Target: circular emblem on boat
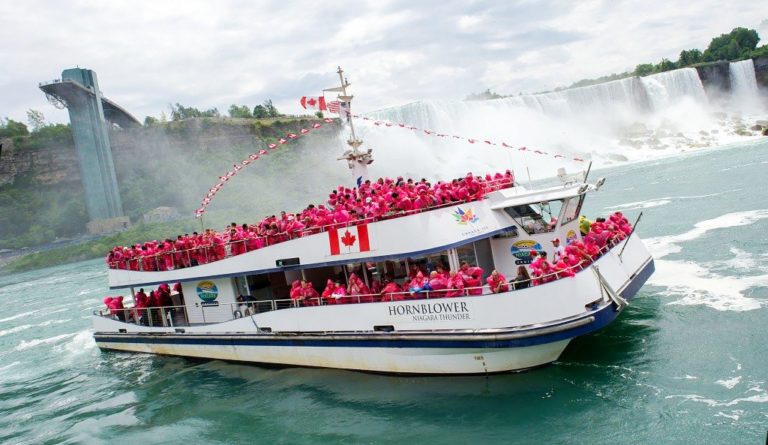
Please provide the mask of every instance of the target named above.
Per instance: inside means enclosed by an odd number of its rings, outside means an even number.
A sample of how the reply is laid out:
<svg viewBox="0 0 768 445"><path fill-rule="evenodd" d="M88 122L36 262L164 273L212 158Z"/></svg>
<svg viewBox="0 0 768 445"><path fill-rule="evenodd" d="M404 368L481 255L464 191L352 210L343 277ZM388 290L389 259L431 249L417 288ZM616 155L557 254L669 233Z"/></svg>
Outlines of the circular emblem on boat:
<svg viewBox="0 0 768 445"><path fill-rule="evenodd" d="M512 244L511 249L512 254L516 259L515 264L530 264L531 260L531 251L543 251L542 245L537 242L533 240L521 240Z"/></svg>
<svg viewBox="0 0 768 445"><path fill-rule="evenodd" d="M196 292L199 298L205 302L211 302L215 301L218 295L218 289L214 282L210 281L202 281L197 284L196 288Z"/></svg>

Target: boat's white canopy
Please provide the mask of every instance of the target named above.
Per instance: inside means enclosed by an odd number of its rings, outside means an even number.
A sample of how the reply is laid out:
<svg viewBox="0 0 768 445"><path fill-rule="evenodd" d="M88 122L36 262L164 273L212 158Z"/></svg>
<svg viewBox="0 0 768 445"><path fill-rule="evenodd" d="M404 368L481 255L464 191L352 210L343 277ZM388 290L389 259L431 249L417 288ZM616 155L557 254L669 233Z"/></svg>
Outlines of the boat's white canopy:
<svg viewBox="0 0 768 445"><path fill-rule="evenodd" d="M522 187L514 187L493 192L489 196L491 209L496 210L512 206L516 206L528 204L534 204L567 198L584 194L588 191L593 190L595 187L584 183L578 183L574 184L562 185L543 189L527 190Z"/></svg>

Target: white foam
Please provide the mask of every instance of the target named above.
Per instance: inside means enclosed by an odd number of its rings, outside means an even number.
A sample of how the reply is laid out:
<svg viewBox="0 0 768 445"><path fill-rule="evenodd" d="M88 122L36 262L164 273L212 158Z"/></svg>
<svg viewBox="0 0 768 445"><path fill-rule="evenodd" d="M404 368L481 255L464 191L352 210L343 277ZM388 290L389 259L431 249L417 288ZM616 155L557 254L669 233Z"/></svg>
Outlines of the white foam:
<svg viewBox="0 0 768 445"><path fill-rule="evenodd" d="M711 407L725 407L738 405L738 404L743 402L758 403L768 403L768 394L762 394L739 398L730 401L724 402L708 399L698 395L692 394L687 395L670 395L665 397L665 399L683 398L683 399L706 404Z"/></svg>
<svg viewBox="0 0 768 445"><path fill-rule="evenodd" d="M97 347L96 343L90 330L84 330L75 334L71 340L63 344L54 346L54 352L66 352L72 355L78 355L93 350Z"/></svg>
<svg viewBox="0 0 768 445"><path fill-rule="evenodd" d="M655 200L649 200L627 203L605 208L605 210L620 210L624 211L628 210L643 209L662 206L668 204L672 202L671 198L660 198Z"/></svg>
<svg viewBox="0 0 768 445"><path fill-rule="evenodd" d="M5 330L0 331L0 337L10 334L11 334L23 331L32 327L32 325L22 325L20 326L16 326L16 327Z"/></svg>
<svg viewBox="0 0 768 445"><path fill-rule="evenodd" d="M741 382L742 377L741 376L737 376L732 378L723 380L718 380L713 383L726 387L728 389L732 389Z"/></svg>
<svg viewBox="0 0 768 445"><path fill-rule="evenodd" d="M13 362L8 365L7 365L0 367L0 372L2 372L17 365L21 363L20 361L17 361Z"/></svg>
<svg viewBox="0 0 768 445"><path fill-rule="evenodd" d="M760 209L758 210L744 211L725 214L715 218L699 222L695 224L693 229L678 235L665 236L653 238L645 239L646 244L657 259L680 251L679 243L696 239L702 236L712 230L749 225L754 223L760 220L768 218L768 209Z"/></svg>
<svg viewBox="0 0 768 445"><path fill-rule="evenodd" d="M1 319L0 318L0 323L14 320L23 317L39 312L38 310L34 310L36 311L31 311L23 313L18 314L7 318Z"/></svg>
<svg viewBox="0 0 768 445"><path fill-rule="evenodd" d="M729 414L724 413L721 411L714 415L716 416L714 417L723 417L731 419L735 421L738 421L741 415L743 415L744 410L734 410Z"/></svg>
<svg viewBox="0 0 768 445"><path fill-rule="evenodd" d="M77 335L76 333L72 333L68 334L64 334L48 338L40 339L36 339L29 341L22 340L15 348L16 351L22 351L42 344L46 344L55 343L67 338Z"/></svg>
<svg viewBox="0 0 768 445"><path fill-rule="evenodd" d="M739 277L716 274L698 264L691 262L656 260L656 272L648 279L648 284L662 286L668 289L661 294L673 297L683 297L670 303L672 305L704 305L720 311L747 311L761 308L763 303L759 300L745 296L743 292L750 288L758 286L768 286L768 274L756 276L743 276Z"/></svg>

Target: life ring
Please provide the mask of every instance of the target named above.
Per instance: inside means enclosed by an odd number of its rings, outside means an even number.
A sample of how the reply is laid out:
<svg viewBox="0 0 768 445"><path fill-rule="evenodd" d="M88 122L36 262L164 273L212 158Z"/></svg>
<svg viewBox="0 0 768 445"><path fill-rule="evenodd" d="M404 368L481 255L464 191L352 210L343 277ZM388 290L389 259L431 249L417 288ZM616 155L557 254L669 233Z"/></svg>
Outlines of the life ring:
<svg viewBox="0 0 768 445"><path fill-rule="evenodd" d="M236 319L244 317L240 310L235 310L233 313L233 317Z"/></svg>

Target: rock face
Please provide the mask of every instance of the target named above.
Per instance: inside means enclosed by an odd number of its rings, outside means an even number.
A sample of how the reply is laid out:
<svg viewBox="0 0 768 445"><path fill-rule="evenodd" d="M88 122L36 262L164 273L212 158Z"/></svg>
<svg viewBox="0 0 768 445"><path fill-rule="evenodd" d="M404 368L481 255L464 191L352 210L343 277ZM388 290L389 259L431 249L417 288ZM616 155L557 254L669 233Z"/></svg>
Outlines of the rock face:
<svg viewBox="0 0 768 445"><path fill-rule="evenodd" d="M52 185L65 182L79 182L80 178L77 157L73 146L48 147L34 150L18 149L14 146L12 139L3 139L0 143L4 144L0 157L0 186L12 184L17 175L30 174L33 182L46 185Z"/></svg>
<svg viewBox="0 0 768 445"><path fill-rule="evenodd" d="M753 59L755 69L755 73L758 85L765 87L768 87L768 56L762 56Z"/></svg>
<svg viewBox="0 0 768 445"><path fill-rule="evenodd" d="M731 86L729 64L730 62L725 61L721 62L716 62L704 65L697 66L696 69L708 96L718 95L724 92L731 92Z"/></svg>

